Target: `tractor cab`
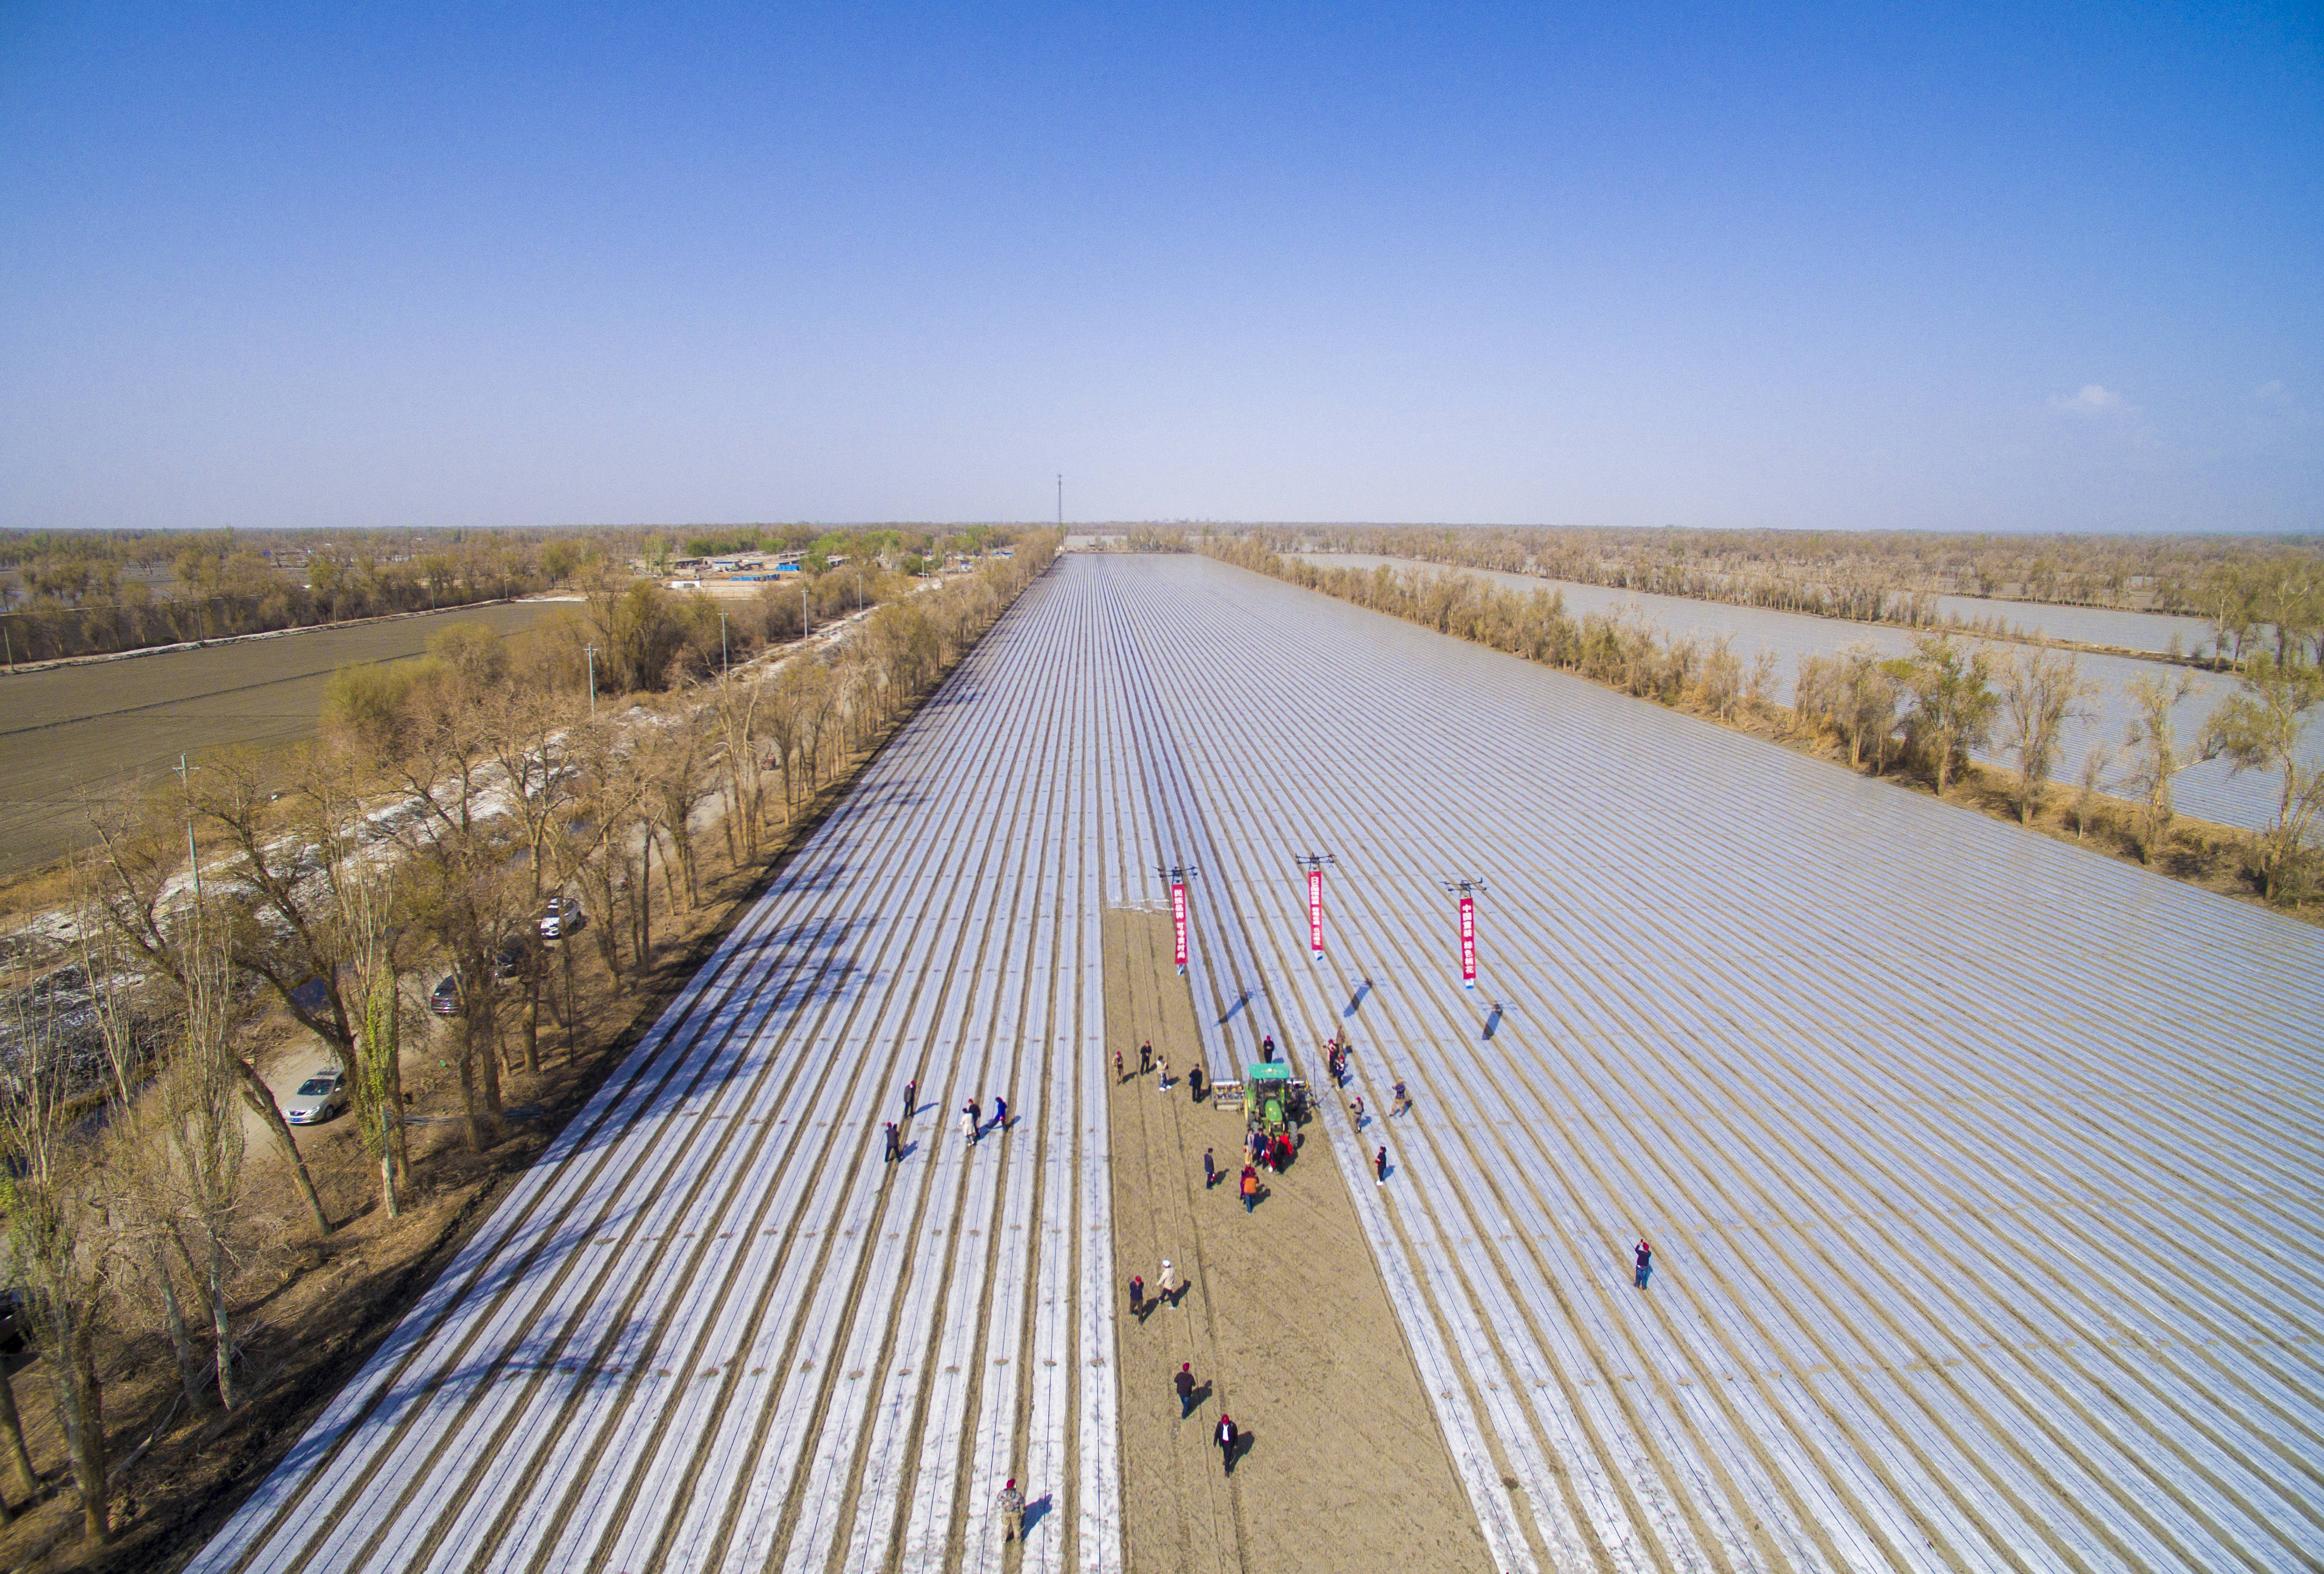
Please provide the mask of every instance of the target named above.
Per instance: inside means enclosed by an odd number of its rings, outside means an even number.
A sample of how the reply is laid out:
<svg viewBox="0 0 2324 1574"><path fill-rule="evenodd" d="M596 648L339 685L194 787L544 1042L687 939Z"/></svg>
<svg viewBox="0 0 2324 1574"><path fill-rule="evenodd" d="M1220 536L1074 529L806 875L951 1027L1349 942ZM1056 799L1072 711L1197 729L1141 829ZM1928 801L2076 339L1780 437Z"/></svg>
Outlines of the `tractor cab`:
<svg viewBox="0 0 2324 1574"><path fill-rule="evenodd" d="M1305 1124L1310 1114L1310 1099L1307 1082L1294 1077L1286 1063L1268 1062L1249 1064L1246 1076L1246 1106L1251 1124L1273 1136L1287 1133L1296 1126Z"/></svg>

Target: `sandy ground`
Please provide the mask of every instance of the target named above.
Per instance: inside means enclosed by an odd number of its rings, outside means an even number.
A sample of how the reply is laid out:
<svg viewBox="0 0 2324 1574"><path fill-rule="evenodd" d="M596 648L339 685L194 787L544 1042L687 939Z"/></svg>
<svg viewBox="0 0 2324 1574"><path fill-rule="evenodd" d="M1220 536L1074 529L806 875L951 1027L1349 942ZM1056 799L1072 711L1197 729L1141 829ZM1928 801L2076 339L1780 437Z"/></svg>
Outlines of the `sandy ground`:
<svg viewBox="0 0 2324 1574"><path fill-rule="evenodd" d="M1318 1121L1309 1126L1306 1149L1248 1218L1236 1193L1243 1117L1192 1102L1182 1077L1198 1055L1191 998L1170 962L1170 926L1166 916L1113 911L1105 916L1107 1051L1121 1050L1130 1076L1111 1088L1114 1206L1128 1567L1136 1574L1200 1570L1488 1570L1493 1568ZM1130 1314L1127 1277L1142 1272L1151 1294L1167 1255L1188 1282L1176 1304ZM1166 1093L1136 1072L1138 1044L1149 1037L1179 1077ZM1247 1437L1230 1477L1213 1435L1222 1407ZM1172 1380L1182 1361L1192 1365L1198 1403L1183 1422ZM1201 1158L1211 1147L1228 1175L1206 1192Z"/></svg>

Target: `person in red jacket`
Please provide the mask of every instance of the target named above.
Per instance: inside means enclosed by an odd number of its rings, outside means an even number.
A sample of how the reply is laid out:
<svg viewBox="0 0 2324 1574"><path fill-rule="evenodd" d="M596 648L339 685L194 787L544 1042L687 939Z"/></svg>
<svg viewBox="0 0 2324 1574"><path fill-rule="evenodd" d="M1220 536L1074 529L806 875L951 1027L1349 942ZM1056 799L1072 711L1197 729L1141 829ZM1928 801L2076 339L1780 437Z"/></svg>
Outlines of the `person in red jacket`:
<svg viewBox="0 0 2324 1574"><path fill-rule="evenodd" d="M1647 1285L1651 1272L1652 1247L1649 1242L1641 1238L1635 1247L1636 1270L1635 1282L1637 1287L1644 1290Z"/></svg>

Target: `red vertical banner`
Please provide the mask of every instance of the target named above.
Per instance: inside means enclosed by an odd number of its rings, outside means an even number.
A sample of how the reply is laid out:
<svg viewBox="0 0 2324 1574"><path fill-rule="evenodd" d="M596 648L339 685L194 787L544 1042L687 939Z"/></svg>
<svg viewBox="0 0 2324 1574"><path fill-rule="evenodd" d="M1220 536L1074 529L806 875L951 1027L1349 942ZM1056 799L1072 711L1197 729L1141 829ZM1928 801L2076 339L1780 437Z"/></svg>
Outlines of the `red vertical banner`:
<svg viewBox="0 0 2324 1574"><path fill-rule="evenodd" d="M1323 878L1321 868L1309 870L1307 877L1308 893L1308 915L1311 935L1311 946L1314 960L1321 961L1324 952L1323 906Z"/></svg>
<svg viewBox="0 0 2324 1574"><path fill-rule="evenodd" d="M1464 987L1474 990L1476 977L1476 943L1473 898L1464 895L1460 901L1460 933L1462 966Z"/></svg>
<svg viewBox="0 0 2324 1574"><path fill-rule="evenodd" d="M1188 961L1188 927L1185 888L1183 881L1174 880L1170 888L1175 943L1175 959L1177 971L1182 976L1185 973Z"/></svg>

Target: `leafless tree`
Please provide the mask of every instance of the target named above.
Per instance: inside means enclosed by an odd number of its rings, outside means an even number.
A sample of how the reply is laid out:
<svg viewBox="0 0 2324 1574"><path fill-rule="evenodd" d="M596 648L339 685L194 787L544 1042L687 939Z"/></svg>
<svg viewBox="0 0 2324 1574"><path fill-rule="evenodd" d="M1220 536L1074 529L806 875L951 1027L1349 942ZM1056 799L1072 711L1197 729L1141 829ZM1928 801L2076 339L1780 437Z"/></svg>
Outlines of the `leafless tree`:
<svg viewBox="0 0 2324 1574"><path fill-rule="evenodd" d="M2126 746L2132 755L2126 785L2137 797L2132 836L2142 862L2151 863L2166 843L2175 818L2172 783L2186 764L2177 741L2173 712L2193 691L2193 680L2183 674L2168 683L2149 675L2132 680L2126 690L2139 714L2126 728Z"/></svg>
<svg viewBox="0 0 2324 1574"><path fill-rule="evenodd" d="M218 1398L230 1410L239 1402L229 1286L240 1220L244 1147L238 1062L230 1045L235 1025L227 953L219 937L207 932L198 904L186 930L181 979L180 1028L160 1071L154 1092L161 1104L186 1223L199 1249L195 1254L211 1317Z"/></svg>
<svg viewBox="0 0 2324 1574"><path fill-rule="evenodd" d="M2115 762L2115 750L2112 745L2101 742L2091 745L2086 753L2077 780L2077 790L2070 810L2075 824L2078 842L2084 840L2093 820L2105 787L2106 778Z"/></svg>
<svg viewBox="0 0 2324 1574"><path fill-rule="evenodd" d="M1966 765L1969 751L1982 743L1989 732L1997 701L1990 686L1990 659L1982 649L1966 649L1948 635L1925 635L1919 639L1905 677L1914 703L1908 721L1914 741L1922 746L1932 769L1937 795L1943 797L1953 773Z"/></svg>
<svg viewBox="0 0 2324 1574"><path fill-rule="evenodd" d="M1697 687L1698 699L1703 709L1722 721L1731 719L1743 693L1743 673L1741 662L1732 651L1732 636L1720 637L1703 655Z"/></svg>
<svg viewBox="0 0 2324 1574"><path fill-rule="evenodd" d="M2055 763L2061 732L2068 720L2089 720L2090 713L2083 702L2097 691L2097 684L2080 678L2077 661L2072 655L2034 649L2019 652L2001 667L2000 706L2002 746L2015 763L2018 777L2015 796L2021 824L2030 824L2039 805L2043 784Z"/></svg>
<svg viewBox="0 0 2324 1574"><path fill-rule="evenodd" d="M134 1286L151 1296L177 1365L181 1393L195 1413L208 1408L215 1397L210 1364L195 1339L193 1325L211 1322L200 1275L179 1229L180 1210L170 1116L161 1090L142 1097L150 1054L123 980L125 962L115 934L97 923L82 924L78 948L84 974L90 981L93 1012L117 1099L98 1156L106 1170L102 1188L117 1242L145 1271Z"/></svg>
<svg viewBox="0 0 2324 1574"><path fill-rule="evenodd" d="M88 1077L52 1003L42 1003L29 987L8 990L16 1052L10 1085L0 1105L0 1209L26 1300L32 1343L54 1400L74 1480L82 1501L84 1534L93 1545L111 1542L107 1452L97 1353L110 1300L99 1212L90 1205L90 1145L78 1136Z"/></svg>
<svg viewBox="0 0 2324 1574"><path fill-rule="evenodd" d="M2274 900L2304 879L2314 831L2324 807L2324 767L2305 762L2301 747L2307 715L2324 697L2324 672L2304 662L2285 662L2262 651L2240 669L2241 691L2222 703L2203 728L2200 748L2205 759L2226 755L2236 773L2247 769L2270 770L2280 776L2279 803L2273 823L2252 839L2252 870L2266 898Z"/></svg>
<svg viewBox="0 0 2324 1574"><path fill-rule="evenodd" d="M187 822L172 817L207 803L226 811L229 835L218 862L203 879L224 885L217 899L234 963L262 980L298 1020L344 1061L347 1046L344 998L331 921L313 907L330 904L327 890L305 885L281 867L280 840L263 827L259 805L274 797L255 787L252 758L232 754L220 764L232 779L205 800L143 796L105 807L92 819L98 841L88 865L93 899L105 922L139 957L183 989L182 950L175 931L180 909L190 900L195 872L177 854ZM283 1153L318 1234L332 1229L297 1142L255 1063L239 1053L235 1059L244 1103L264 1122ZM300 988L312 977L320 1002ZM245 847L258 850L255 861L239 855Z"/></svg>

